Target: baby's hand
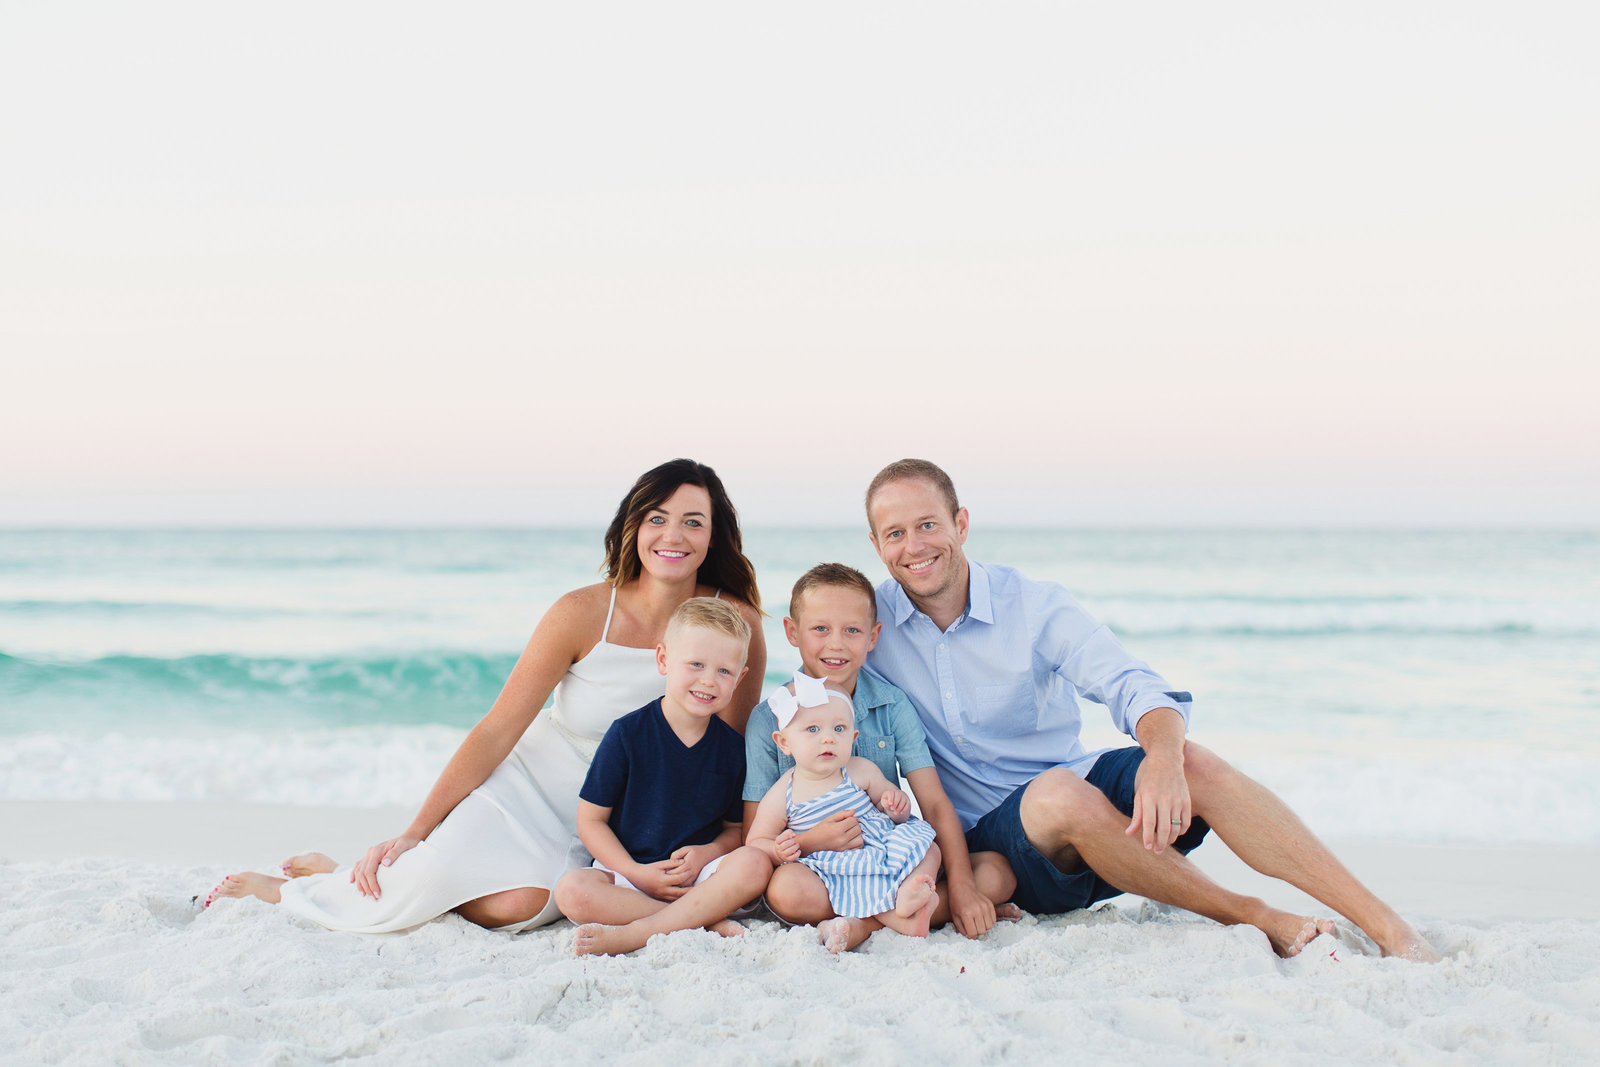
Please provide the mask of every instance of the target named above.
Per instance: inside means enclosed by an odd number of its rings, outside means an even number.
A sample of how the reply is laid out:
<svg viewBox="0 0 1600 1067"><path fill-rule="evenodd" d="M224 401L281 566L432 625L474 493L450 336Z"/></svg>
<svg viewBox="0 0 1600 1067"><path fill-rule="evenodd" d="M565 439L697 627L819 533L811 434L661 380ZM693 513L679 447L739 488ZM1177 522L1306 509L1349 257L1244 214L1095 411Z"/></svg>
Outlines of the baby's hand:
<svg viewBox="0 0 1600 1067"><path fill-rule="evenodd" d="M775 850L781 862L786 863L798 861L801 855L801 849L794 830L785 828L774 840Z"/></svg>
<svg viewBox="0 0 1600 1067"><path fill-rule="evenodd" d="M889 817L897 824L905 822L910 814L910 799L904 791L892 786L885 790L880 800L880 810Z"/></svg>

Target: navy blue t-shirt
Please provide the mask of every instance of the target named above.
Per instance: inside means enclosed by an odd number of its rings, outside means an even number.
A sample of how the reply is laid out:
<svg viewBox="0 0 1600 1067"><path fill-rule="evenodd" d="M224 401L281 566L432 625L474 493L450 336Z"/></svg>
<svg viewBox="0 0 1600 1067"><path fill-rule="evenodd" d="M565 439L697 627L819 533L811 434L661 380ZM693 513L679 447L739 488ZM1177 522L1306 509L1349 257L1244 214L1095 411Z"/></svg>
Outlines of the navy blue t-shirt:
<svg viewBox="0 0 1600 1067"><path fill-rule="evenodd" d="M738 822L742 816L741 794L745 770L744 742L739 733L713 715L702 738L692 747L686 747L663 716L660 698L614 721L600 743L580 791L580 799L611 810L609 825L624 848L638 864L663 861L680 847L710 843L722 832L725 821Z"/></svg>

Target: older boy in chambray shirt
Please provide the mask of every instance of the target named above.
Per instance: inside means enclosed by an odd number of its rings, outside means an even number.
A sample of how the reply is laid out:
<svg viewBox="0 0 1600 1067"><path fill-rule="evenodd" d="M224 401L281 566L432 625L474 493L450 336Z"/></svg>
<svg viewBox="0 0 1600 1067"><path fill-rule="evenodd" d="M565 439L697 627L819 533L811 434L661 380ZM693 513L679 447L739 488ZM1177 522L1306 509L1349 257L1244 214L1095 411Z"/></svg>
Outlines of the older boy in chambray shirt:
<svg viewBox="0 0 1600 1067"><path fill-rule="evenodd" d="M784 626L789 642L800 650L803 671L852 696L859 733L852 753L873 762L891 783L906 780L924 818L935 827L947 878L940 886L940 904L933 917L935 927L949 920L967 937L979 937L999 918L1012 918L1015 909L1005 908L997 917L994 902L1007 900L1015 886L1008 866L998 853L968 854L959 818L941 786L918 714L902 690L861 668L879 635L875 589L862 573L846 564L818 564L796 581ZM760 799L795 762L778 751L774 737L776 718L765 700L752 711L745 734L747 772L743 795L746 834ZM769 907L782 918L797 923L818 923L834 917L825 887L812 871L799 864L786 864L777 870L765 896ZM853 817L844 812L799 836L803 852L847 850L861 846L861 832ZM876 919L852 920L851 947L877 929Z"/></svg>

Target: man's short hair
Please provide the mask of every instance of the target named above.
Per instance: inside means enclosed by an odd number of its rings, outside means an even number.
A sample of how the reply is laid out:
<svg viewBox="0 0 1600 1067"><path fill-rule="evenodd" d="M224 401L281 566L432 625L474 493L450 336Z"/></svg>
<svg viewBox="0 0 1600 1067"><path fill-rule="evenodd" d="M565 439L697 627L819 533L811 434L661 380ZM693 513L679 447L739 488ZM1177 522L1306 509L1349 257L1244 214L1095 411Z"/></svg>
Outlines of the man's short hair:
<svg viewBox="0 0 1600 1067"><path fill-rule="evenodd" d="M861 592L866 598L871 608L872 622L877 623L875 590L870 580L856 568L840 563L822 563L814 566L800 577L793 586L788 610L792 619L798 619L800 602L804 594L814 588L829 586L848 588Z"/></svg>
<svg viewBox="0 0 1600 1067"><path fill-rule="evenodd" d="M726 601L710 597L694 597L685 601L677 607L669 619L663 641L668 644L683 629L692 627L708 629L739 640L747 649L751 634L751 627L738 610Z"/></svg>
<svg viewBox="0 0 1600 1067"><path fill-rule="evenodd" d="M870 508L873 498L883 486L892 482L908 480L922 480L928 482L942 495L952 517L956 515L960 507L952 480L944 470L935 464L926 460L907 458L890 463L873 478L866 492L865 504L870 531L872 524Z"/></svg>

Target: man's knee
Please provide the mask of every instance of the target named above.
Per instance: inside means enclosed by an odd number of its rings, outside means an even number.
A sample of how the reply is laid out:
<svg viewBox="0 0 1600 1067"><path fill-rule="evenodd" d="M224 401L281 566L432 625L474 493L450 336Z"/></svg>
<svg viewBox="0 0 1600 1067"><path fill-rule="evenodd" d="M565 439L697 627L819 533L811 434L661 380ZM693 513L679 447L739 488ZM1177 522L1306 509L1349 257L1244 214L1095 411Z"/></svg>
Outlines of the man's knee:
<svg viewBox="0 0 1600 1067"><path fill-rule="evenodd" d="M1029 839L1047 855L1053 850L1068 846L1085 830L1117 812L1110 802L1100 791L1072 772L1060 767L1044 771L1028 786L1021 799L1019 812L1023 828Z"/></svg>
<svg viewBox="0 0 1600 1067"><path fill-rule="evenodd" d="M768 907L787 922L798 924L815 924L835 916L824 883L813 871L799 863L789 863L780 866L774 871L766 889L766 899Z"/></svg>
<svg viewBox="0 0 1600 1067"><path fill-rule="evenodd" d="M1184 742L1184 774L1192 796L1198 799L1214 787L1224 784L1239 773L1226 761L1207 748L1192 742Z"/></svg>

